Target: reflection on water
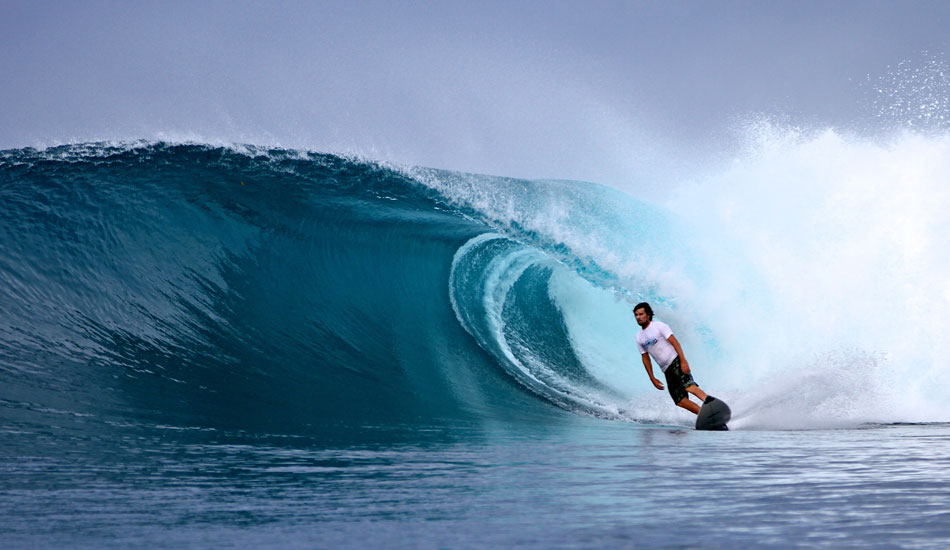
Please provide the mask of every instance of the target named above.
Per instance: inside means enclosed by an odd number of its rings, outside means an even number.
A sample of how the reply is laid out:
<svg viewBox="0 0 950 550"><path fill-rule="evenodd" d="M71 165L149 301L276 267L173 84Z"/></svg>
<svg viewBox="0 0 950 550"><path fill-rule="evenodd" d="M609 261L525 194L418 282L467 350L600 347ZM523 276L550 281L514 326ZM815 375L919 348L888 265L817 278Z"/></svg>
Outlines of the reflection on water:
<svg viewBox="0 0 950 550"><path fill-rule="evenodd" d="M895 547L944 548L950 535L950 425L871 426L853 430L715 433L579 418L569 425L519 426L490 431L470 425L444 425L427 428L340 427L341 434L361 431L358 444L326 445L337 436L329 429L325 438L262 436L138 426L116 427L108 437L43 438L41 433L9 427L0 434L0 513L5 518L0 528L6 547L175 547L210 542L219 547L394 547L519 546L541 548L660 546L729 548L737 544L780 547Z"/></svg>

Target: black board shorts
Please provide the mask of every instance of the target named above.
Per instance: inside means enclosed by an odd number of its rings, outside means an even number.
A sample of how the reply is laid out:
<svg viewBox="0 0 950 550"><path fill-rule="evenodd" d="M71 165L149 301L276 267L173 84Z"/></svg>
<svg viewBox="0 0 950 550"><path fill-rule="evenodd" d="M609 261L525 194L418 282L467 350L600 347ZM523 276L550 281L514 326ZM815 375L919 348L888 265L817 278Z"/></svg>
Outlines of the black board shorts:
<svg viewBox="0 0 950 550"><path fill-rule="evenodd" d="M697 385L693 379L690 373L683 373L681 369L679 357L676 357L664 372L669 393L675 403L678 403L689 396L685 388Z"/></svg>

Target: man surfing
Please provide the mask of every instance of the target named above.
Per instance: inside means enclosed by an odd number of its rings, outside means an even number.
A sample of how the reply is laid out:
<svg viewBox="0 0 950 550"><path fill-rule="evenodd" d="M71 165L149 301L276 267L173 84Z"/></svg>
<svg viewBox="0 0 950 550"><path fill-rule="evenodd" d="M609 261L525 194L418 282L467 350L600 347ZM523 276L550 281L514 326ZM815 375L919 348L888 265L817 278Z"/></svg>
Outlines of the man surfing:
<svg viewBox="0 0 950 550"><path fill-rule="evenodd" d="M702 402L706 403L707 395L695 382L690 372L690 368L680 345L669 326L662 322L653 320L654 314L650 304L643 302L635 306L633 310L637 322L642 329L635 337L642 356L643 364L654 386L660 390L664 389L663 383L654 376L651 360L651 356L658 364L665 375L667 388L675 404L698 415L701 407L689 399L689 394L695 395Z"/></svg>

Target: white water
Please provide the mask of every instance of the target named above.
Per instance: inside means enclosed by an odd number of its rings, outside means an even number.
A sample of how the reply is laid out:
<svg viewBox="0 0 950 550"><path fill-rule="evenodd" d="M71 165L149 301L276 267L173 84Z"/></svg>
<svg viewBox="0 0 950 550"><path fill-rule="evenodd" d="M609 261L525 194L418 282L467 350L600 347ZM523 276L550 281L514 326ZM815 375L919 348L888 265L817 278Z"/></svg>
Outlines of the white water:
<svg viewBox="0 0 950 550"><path fill-rule="evenodd" d="M810 428L853 425L865 422L950 421L950 408L942 403L943 392L950 388L950 368L945 363L950 347L950 136L901 133L884 142L845 136L832 130L811 133L760 125L745 153L706 177L678 186L667 205L673 224L687 228L688 248L702 255L703 277L684 269L664 274L681 280L665 282L663 286L679 290L674 300L655 309L680 335L700 386L732 403L735 428ZM553 281L552 293L560 302L573 304L563 310L577 349L590 370L632 392L630 414L660 421L688 421L688 414L673 410L665 395L652 389L631 343L634 327L628 303L613 304L592 286ZM636 280L636 273L623 271L616 273L626 282Z"/></svg>
<svg viewBox="0 0 950 550"><path fill-rule="evenodd" d="M681 189L674 203L706 229L707 249L724 240L741 252L740 264L755 271L763 286L751 295L719 288L708 289L730 299L698 298L697 314L726 320L719 332L726 354L754 371L756 383L815 396L823 392L828 396L818 404L834 408L838 418L859 421L950 421L950 409L940 403L939 388L948 388L950 370L942 359L950 352L950 249L947 245L950 225L950 137L942 135L901 134L884 143L841 135L830 130L807 136L792 130L765 128L756 137L755 148L709 179ZM733 259L721 256L713 271L729 273ZM797 416L811 417L809 400Z"/></svg>
<svg viewBox="0 0 950 550"><path fill-rule="evenodd" d="M691 415L674 407L665 392L655 391L644 372L633 339L637 329L629 308L643 297L654 297L656 313L678 333L701 387L733 405L733 428L811 428L852 426L867 422L911 422L950 421L950 408L941 404L941 391L950 388L950 370L942 360L950 353L950 167L950 136L901 133L885 141L846 136L831 129L812 133L760 124L749 133L749 147L733 160L690 182L675 182L666 208L649 206L610 190L585 184L541 183L526 188L492 178L427 181L452 199L475 208L503 230L515 224L570 249L582 266L592 261L597 269L555 270L548 291L561 310L577 356L589 372L627 400L605 407L637 420L688 423ZM594 409L605 410L599 395Z"/></svg>

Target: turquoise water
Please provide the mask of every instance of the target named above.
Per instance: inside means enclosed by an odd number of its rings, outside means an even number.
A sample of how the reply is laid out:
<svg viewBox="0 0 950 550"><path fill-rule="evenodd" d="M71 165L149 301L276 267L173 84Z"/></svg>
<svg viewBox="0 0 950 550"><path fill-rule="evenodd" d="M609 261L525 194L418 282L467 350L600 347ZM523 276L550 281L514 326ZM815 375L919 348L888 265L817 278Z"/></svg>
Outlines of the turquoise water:
<svg viewBox="0 0 950 550"><path fill-rule="evenodd" d="M662 206L615 189L579 182L521 180L392 166L305 151L163 143L87 144L0 152L0 538L4 548L214 547L231 548L449 548L454 547L631 548L945 548L950 541L950 418L938 397L948 382L945 269L950 263L943 240L947 140L910 136L890 149L850 143L828 134L804 141L777 142ZM700 386L733 407L730 432L695 432L691 417L650 385L636 351L632 304L647 299L682 341ZM895 188L929 191L926 202Z"/></svg>

